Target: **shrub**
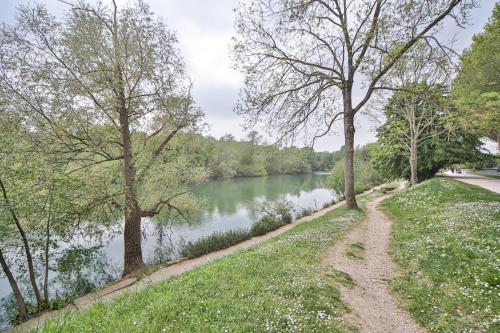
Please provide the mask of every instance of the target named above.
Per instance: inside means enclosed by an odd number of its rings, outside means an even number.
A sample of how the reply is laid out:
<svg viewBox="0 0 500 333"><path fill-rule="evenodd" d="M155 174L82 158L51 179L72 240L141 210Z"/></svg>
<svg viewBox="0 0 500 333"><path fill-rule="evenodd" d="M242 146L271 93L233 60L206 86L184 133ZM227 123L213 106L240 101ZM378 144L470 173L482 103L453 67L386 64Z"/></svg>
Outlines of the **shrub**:
<svg viewBox="0 0 500 333"><path fill-rule="evenodd" d="M243 229L231 230L224 232L215 233L209 236L203 237L193 242L189 242L183 245L180 252L182 257L189 258L197 257L212 252L224 249L237 244L254 236L261 235L278 228L291 222L292 218L291 212L292 208L292 203L286 200L283 199L274 201L261 203L256 206L260 215L260 219L251 226L250 230Z"/></svg>
<svg viewBox="0 0 500 333"><path fill-rule="evenodd" d="M337 203L338 202L334 199L331 199L333 200L324 203L322 207L324 209L329 207Z"/></svg>
<svg viewBox="0 0 500 333"><path fill-rule="evenodd" d="M267 217L273 219L285 222L285 224L291 222L292 216L291 212L293 208L293 204L289 201L283 198L274 201L270 201L262 202L257 204L257 211L261 218Z"/></svg>
<svg viewBox="0 0 500 333"><path fill-rule="evenodd" d="M357 149L354 154L354 169L355 181L354 188L357 195L383 182L383 178L377 170L378 169L373 168L371 164L373 150L375 149L376 145L373 143ZM344 191L345 186L344 173L344 159L337 161L330 172L326 182L327 187L334 189L340 192Z"/></svg>
<svg viewBox="0 0 500 333"><path fill-rule="evenodd" d="M249 230L243 229L239 229L237 230L231 230L224 232L215 233L209 236L203 237L193 242L189 242L182 247L181 253L182 257L192 258L197 257L212 252L224 249L241 242L250 238Z"/></svg>
<svg viewBox="0 0 500 333"><path fill-rule="evenodd" d="M239 165L237 172L238 177L239 176L250 177L259 176L263 176L267 175L267 172L264 166L265 165L255 163L246 165L248 164Z"/></svg>
<svg viewBox="0 0 500 333"><path fill-rule="evenodd" d="M291 218L288 222L287 220L278 219L268 216L264 216L252 225L249 232L251 237L257 236L265 234L291 222Z"/></svg>
<svg viewBox="0 0 500 333"><path fill-rule="evenodd" d="M314 213L314 210L311 208L303 208L301 211L296 214L296 219L299 219L303 217L308 216Z"/></svg>
<svg viewBox="0 0 500 333"><path fill-rule="evenodd" d="M355 183L354 187L355 193L356 194L360 194L368 190L374 186L376 184L364 184L356 182Z"/></svg>
<svg viewBox="0 0 500 333"><path fill-rule="evenodd" d="M293 217L291 213L293 206L291 202L287 200L283 199L273 201L260 203L257 207L260 217L258 221L254 223L250 229L250 233L251 237L261 235L276 229L291 222L292 222Z"/></svg>

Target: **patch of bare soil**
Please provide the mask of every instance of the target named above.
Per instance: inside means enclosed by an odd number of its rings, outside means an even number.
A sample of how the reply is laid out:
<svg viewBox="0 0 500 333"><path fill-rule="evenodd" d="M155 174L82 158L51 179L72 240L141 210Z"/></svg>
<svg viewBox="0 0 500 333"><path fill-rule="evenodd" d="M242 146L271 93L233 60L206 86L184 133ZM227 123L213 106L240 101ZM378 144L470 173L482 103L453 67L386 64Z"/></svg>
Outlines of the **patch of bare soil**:
<svg viewBox="0 0 500 333"><path fill-rule="evenodd" d="M396 297L391 291L389 285L390 280L396 276L396 268L388 252L391 229L391 222L382 212L377 209L378 205L386 196L376 199L367 205L368 217L361 225L356 227L343 239L333 247L324 255L323 263L327 268L327 274L338 284L343 300L351 310L346 316L346 321L351 325L358 328L360 333L398 333L425 332L404 309L399 306Z"/></svg>

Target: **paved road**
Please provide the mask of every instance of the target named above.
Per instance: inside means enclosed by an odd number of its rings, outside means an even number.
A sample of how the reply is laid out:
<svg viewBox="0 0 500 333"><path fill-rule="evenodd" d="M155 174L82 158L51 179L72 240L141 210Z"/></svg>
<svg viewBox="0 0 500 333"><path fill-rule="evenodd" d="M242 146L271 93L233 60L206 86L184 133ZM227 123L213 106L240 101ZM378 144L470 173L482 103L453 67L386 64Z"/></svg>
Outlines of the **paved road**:
<svg viewBox="0 0 500 333"><path fill-rule="evenodd" d="M489 177L485 177L469 174L468 174L466 170L462 170L462 174L453 174L449 171L444 172L448 176L463 182L482 187L489 190L500 194L500 179L497 179Z"/></svg>
<svg viewBox="0 0 500 333"><path fill-rule="evenodd" d="M477 173L485 174L490 175L500 176L500 172L496 171L496 169L485 169L483 170L478 170Z"/></svg>

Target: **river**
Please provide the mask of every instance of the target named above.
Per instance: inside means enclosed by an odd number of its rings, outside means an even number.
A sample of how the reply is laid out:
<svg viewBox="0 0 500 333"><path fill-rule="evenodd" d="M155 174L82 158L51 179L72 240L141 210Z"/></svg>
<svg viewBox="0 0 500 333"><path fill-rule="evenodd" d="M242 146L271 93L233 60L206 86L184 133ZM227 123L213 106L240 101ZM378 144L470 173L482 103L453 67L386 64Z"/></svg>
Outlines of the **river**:
<svg viewBox="0 0 500 333"><path fill-rule="evenodd" d="M269 201L284 198L292 202L295 210L299 211L304 208L321 208L323 204L337 198L335 192L325 188L326 172L300 175L282 175L262 177L240 178L224 181L212 181L196 187L193 191L204 203L202 211L189 223L170 223L145 219L143 223L143 254L145 261L149 264L159 263L178 258L181 244L215 233L232 229L247 228L257 219L256 202ZM50 272L51 286L51 295L76 295L83 294L119 278L123 262L123 246L122 225L119 223L108 227L97 237L78 234L71 240L61 244ZM0 329L9 327L5 317L16 308L10 296L11 290L3 274L0 280ZM21 281L21 285L26 289L27 281Z"/></svg>

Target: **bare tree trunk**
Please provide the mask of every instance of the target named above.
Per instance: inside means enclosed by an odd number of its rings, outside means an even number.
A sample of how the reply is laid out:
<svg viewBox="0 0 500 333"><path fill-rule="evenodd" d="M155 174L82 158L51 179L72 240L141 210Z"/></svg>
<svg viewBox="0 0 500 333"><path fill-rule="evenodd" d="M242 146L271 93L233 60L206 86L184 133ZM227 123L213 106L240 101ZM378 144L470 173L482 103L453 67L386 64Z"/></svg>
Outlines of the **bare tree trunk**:
<svg viewBox="0 0 500 333"><path fill-rule="evenodd" d="M115 61L114 67L116 100L117 104L116 106L119 118L123 149L123 171L124 181L125 203L124 250L124 268L122 277L138 270L144 266L142 257L141 236L141 210L138 203L135 185L135 169L133 159L129 119L129 115L126 105L125 90L121 62L120 45L118 35L118 8L115 0L113 0L113 45Z"/></svg>
<svg viewBox="0 0 500 333"><path fill-rule="evenodd" d="M500 132L498 133L497 134L497 154L500 155Z"/></svg>
<svg viewBox="0 0 500 333"><path fill-rule="evenodd" d="M145 266L142 259L141 234L141 211L138 204L135 186L135 168L133 164L133 160L129 124L129 120L126 107L123 89L119 94L118 99L123 149L124 160L123 169L125 188L125 217L124 240L124 266L123 277Z"/></svg>
<svg viewBox="0 0 500 333"><path fill-rule="evenodd" d="M126 203L125 208L124 251L124 266L123 277L145 266L142 259L141 236L141 215L137 200L135 189L135 170L133 165L130 135L128 124L128 119L127 115L120 115L121 126L123 142L124 160L123 170L125 183L125 199Z"/></svg>
<svg viewBox="0 0 500 333"><path fill-rule="evenodd" d="M21 236L26 255L30 280L36 300L38 306L41 306L43 302L40 293L36 280L36 278L31 251L29 245L26 234L17 216L15 211L10 202L4 185L0 178L0 185L5 202Z"/></svg>
<svg viewBox="0 0 500 333"><path fill-rule="evenodd" d="M411 181L411 185L413 186L417 184L418 183L417 166L418 159L417 152L417 144L416 140L412 140L410 148L410 161Z"/></svg>
<svg viewBox="0 0 500 333"><path fill-rule="evenodd" d="M51 221L52 209L52 196L54 188L54 184L52 184L49 199L49 205L47 221L46 228L46 232L45 251L44 256L45 254L45 261L44 284L44 302L47 307L49 303L48 283L49 263L50 234Z"/></svg>
<svg viewBox="0 0 500 333"><path fill-rule="evenodd" d="M48 305L49 301L48 288L48 282L49 262L49 244L50 238L49 234L50 230L50 220L48 220L47 223L46 232L45 253L45 262L44 283L44 301L45 305Z"/></svg>
<svg viewBox="0 0 500 333"><path fill-rule="evenodd" d="M354 158L354 135L355 131L354 124L354 113L352 109L352 92L350 88L344 88L344 124L345 146L345 160L344 171L345 187L344 191L347 208L354 209L358 208L355 196L354 183L354 166L353 162Z"/></svg>
<svg viewBox="0 0 500 333"><path fill-rule="evenodd" d="M19 317L20 321L25 321L27 318L27 310L25 302L17 283L4 258L1 249L0 251L0 263L5 274L13 291L14 296L16 300L19 310Z"/></svg>

